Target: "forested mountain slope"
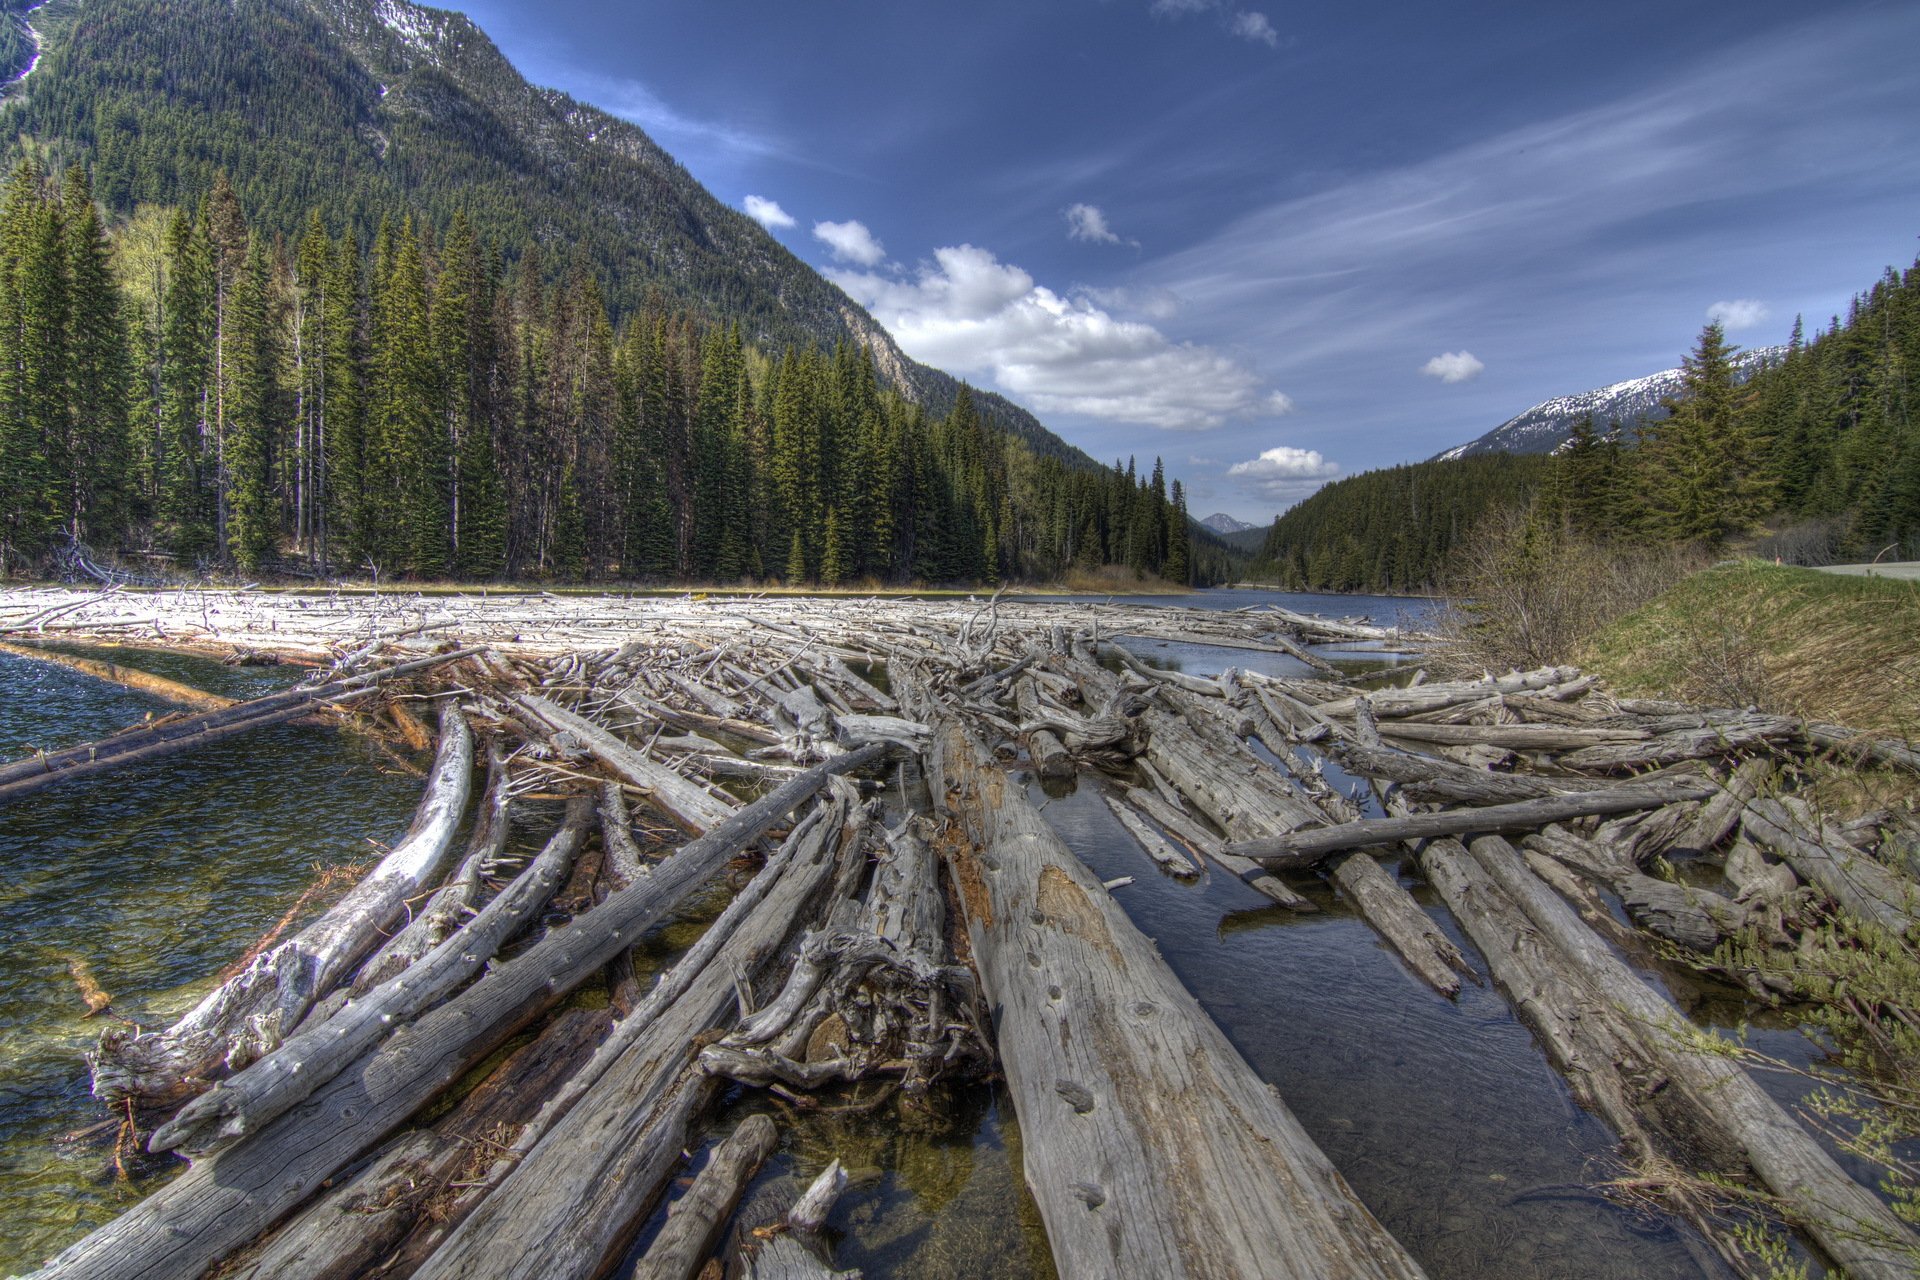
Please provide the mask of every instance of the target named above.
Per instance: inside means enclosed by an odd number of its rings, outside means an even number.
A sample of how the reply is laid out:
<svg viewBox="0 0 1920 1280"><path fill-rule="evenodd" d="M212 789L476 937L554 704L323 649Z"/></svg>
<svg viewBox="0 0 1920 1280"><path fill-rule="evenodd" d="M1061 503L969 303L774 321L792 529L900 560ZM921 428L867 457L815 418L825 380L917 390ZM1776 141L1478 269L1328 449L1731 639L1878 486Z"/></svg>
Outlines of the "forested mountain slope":
<svg viewBox="0 0 1920 1280"><path fill-rule="evenodd" d="M906 357L871 317L751 220L713 197L641 129L570 96L528 84L477 26L461 14L390 0L57 0L30 15L46 40L43 59L6 108L6 135L27 138L53 170L78 161L92 169L97 197L114 213L128 214L137 202L179 205L210 191L216 174L226 173L249 216L268 232L297 237L310 209L368 242L380 221L415 213L428 225L443 227L457 210L489 244L566 246L546 264L548 284L577 267L595 275L617 322L651 299L709 322L739 323L748 342L770 349L854 342L870 350L885 383L938 416L953 407L958 382ZM1003 397L975 392L981 413L1037 450L1086 466L1093 462Z"/></svg>

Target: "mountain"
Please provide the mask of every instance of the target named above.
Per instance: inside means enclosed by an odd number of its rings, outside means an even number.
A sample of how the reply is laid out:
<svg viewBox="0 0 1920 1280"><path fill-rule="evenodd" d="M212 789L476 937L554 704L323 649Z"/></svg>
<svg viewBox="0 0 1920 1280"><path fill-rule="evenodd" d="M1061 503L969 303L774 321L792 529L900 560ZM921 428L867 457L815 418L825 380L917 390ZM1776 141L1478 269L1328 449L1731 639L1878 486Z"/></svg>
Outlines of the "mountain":
<svg viewBox="0 0 1920 1280"><path fill-rule="evenodd" d="M1259 527L1250 523L1239 520L1225 513L1217 513L1197 522L1222 536L1253 529Z"/></svg>
<svg viewBox="0 0 1920 1280"><path fill-rule="evenodd" d="M936 417L953 407L960 383L907 357L872 317L745 215L721 203L638 127L565 94L529 85L479 27L461 14L394 0L58 0L30 10L23 0L0 0L0 61L19 74L39 38L41 57L4 105L5 135L61 163L89 164L98 199L123 216L137 203L180 204L199 197L225 171L252 221L293 239L311 207L367 239L382 220L418 210L437 226L461 210L489 244L557 246L543 265L552 280L580 267L596 276L616 320L659 298L711 321L739 322L748 341L765 349L854 343L869 351L884 381ZM982 415L1038 452L1083 468L1097 464L1000 395L974 393Z"/></svg>
<svg viewBox="0 0 1920 1280"><path fill-rule="evenodd" d="M1431 461L1446 461L1477 455L1502 452L1523 454L1554 452L1569 438L1576 423L1590 414L1597 430L1604 432L1615 422L1624 429L1665 416L1665 401L1681 392L1683 371L1675 368L1578 394L1548 400L1516 415L1479 438L1436 455ZM1787 346L1770 346L1744 351L1736 359L1736 378L1744 383L1762 368L1778 365L1786 358Z"/></svg>

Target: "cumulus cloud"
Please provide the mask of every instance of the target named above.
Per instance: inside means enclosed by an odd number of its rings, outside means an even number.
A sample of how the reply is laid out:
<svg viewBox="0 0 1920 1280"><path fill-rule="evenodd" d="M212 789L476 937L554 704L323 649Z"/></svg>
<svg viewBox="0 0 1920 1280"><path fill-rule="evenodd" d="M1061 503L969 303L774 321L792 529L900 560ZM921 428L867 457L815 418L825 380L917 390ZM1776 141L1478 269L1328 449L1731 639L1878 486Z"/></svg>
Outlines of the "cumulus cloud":
<svg viewBox="0 0 1920 1280"><path fill-rule="evenodd" d="M960 375L990 377L996 387L1041 412L1069 414L1183 430L1207 429L1235 419L1274 415L1281 398L1232 357L1207 347L1172 340L1148 323L1116 317L1085 296L1064 296L1036 283L1028 272L975 245L941 248L913 273L835 270L828 275L878 318L913 357Z"/></svg>
<svg viewBox="0 0 1920 1280"><path fill-rule="evenodd" d="M869 267L876 266L886 258L885 249L865 225L855 219L844 222L820 221L813 226L813 235L827 245L835 259Z"/></svg>
<svg viewBox="0 0 1920 1280"><path fill-rule="evenodd" d="M749 195L744 198L743 209L746 214L769 231L794 227L797 221L775 201L756 195Z"/></svg>
<svg viewBox="0 0 1920 1280"><path fill-rule="evenodd" d="M1706 315L1709 321L1719 322L1728 332L1755 327L1769 318L1770 310L1764 302L1752 298L1726 301L1718 301L1708 308Z"/></svg>
<svg viewBox="0 0 1920 1280"><path fill-rule="evenodd" d="M1244 11L1234 14L1228 28L1237 37L1256 43L1263 43L1272 49L1279 46L1279 34L1265 14L1255 11Z"/></svg>
<svg viewBox="0 0 1920 1280"><path fill-rule="evenodd" d="M1467 351L1463 350L1458 352L1441 354L1430 359L1420 370L1423 374L1437 378L1444 383L1453 384L1471 380L1484 370L1485 364Z"/></svg>
<svg viewBox="0 0 1920 1280"><path fill-rule="evenodd" d="M1244 487L1271 501L1291 504L1311 494L1340 473L1340 465L1326 460L1318 450L1306 450L1288 446L1279 446L1263 451L1257 458L1232 464L1227 471L1228 477L1241 481Z"/></svg>
<svg viewBox="0 0 1920 1280"><path fill-rule="evenodd" d="M1070 239L1099 243L1121 243L1121 237L1110 228L1103 213L1098 207L1085 203L1075 203L1064 211Z"/></svg>

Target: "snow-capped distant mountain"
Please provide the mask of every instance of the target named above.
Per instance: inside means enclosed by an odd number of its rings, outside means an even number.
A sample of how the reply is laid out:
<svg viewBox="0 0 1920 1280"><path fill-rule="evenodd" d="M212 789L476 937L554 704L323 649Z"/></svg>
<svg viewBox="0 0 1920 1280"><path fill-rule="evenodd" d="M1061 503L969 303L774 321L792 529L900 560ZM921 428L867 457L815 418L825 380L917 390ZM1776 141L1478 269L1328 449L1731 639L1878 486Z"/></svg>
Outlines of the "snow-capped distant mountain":
<svg viewBox="0 0 1920 1280"><path fill-rule="evenodd" d="M1201 525L1223 535L1255 529L1259 526L1240 520L1224 513L1217 513L1198 521Z"/></svg>
<svg viewBox="0 0 1920 1280"><path fill-rule="evenodd" d="M1500 452L1521 453L1551 453L1567 440L1582 417L1591 413L1596 430L1605 433L1616 421L1623 429L1665 416L1664 400L1680 393L1683 371L1675 368L1579 394L1547 400L1510 419L1479 438L1436 455L1433 461L1451 460L1476 454ZM1745 351L1735 357L1736 377L1743 382L1759 369L1784 359L1786 346L1770 346Z"/></svg>

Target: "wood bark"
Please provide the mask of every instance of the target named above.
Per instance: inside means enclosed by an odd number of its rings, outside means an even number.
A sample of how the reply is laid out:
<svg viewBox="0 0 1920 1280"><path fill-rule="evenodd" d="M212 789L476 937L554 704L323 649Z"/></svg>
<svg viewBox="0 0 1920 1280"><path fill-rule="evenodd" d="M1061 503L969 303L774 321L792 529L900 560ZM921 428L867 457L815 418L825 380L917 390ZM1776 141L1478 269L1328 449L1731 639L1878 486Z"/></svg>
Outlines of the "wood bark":
<svg viewBox="0 0 1920 1280"><path fill-rule="evenodd" d="M712 1250L748 1183L774 1149L778 1135L774 1122L764 1114L750 1116L719 1144L689 1189L669 1207L666 1221L631 1274L631 1280L692 1280Z"/></svg>
<svg viewBox="0 0 1920 1280"><path fill-rule="evenodd" d="M397 1025L403 1024L459 987L489 962L504 943L537 916L568 876L592 815L591 802L577 797L559 829L532 863L467 925L411 967L318 1025L305 1028L256 1062L190 1102L151 1136L149 1151L177 1150L194 1157L203 1156L285 1112L362 1056Z"/></svg>
<svg viewBox="0 0 1920 1280"><path fill-rule="evenodd" d="M1705 784L1676 782L1653 786L1630 786L1510 804L1416 814L1401 818L1364 819L1319 829L1230 844L1227 851L1270 867L1298 867L1311 865L1337 851L1387 845L1403 841L1477 832L1532 831L1555 821L1660 807L1677 799L1704 799L1713 789Z"/></svg>
<svg viewBox="0 0 1920 1280"><path fill-rule="evenodd" d="M311 1006L375 947L405 906L438 877L466 805L473 764L473 737L455 701L449 698L441 709L441 748L410 832L375 868L329 910L294 936L259 955L170 1028L153 1032L110 1030L89 1057L95 1095L110 1103L129 1097L152 1102L176 1101L202 1091L223 1075L243 1067L279 1044Z"/></svg>
<svg viewBox="0 0 1920 1280"><path fill-rule="evenodd" d="M963 837L945 844L1021 1127L1027 1180L1045 1220L1056 1264L1067 1279L1083 1276L1413 1277L1424 1273L1358 1200L1275 1094L1249 1067L1124 914L955 718L937 714L924 690L919 717L937 725L928 774Z"/></svg>

